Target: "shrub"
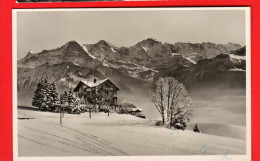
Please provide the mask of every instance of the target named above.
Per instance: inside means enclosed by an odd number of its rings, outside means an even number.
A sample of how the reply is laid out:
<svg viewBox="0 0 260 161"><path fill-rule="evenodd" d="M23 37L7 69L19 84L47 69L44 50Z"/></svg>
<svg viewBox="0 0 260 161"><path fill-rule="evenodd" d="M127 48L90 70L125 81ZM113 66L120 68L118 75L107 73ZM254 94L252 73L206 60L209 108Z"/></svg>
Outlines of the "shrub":
<svg viewBox="0 0 260 161"><path fill-rule="evenodd" d="M163 126L163 122L160 120L155 122L155 126Z"/></svg>
<svg viewBox="0 0 260 161"><path fill-rule="evenodd" d="M187 126L186 121L185 123L184 119L173 119L172 126L176 129L178 129L185 130Z"/></svg>

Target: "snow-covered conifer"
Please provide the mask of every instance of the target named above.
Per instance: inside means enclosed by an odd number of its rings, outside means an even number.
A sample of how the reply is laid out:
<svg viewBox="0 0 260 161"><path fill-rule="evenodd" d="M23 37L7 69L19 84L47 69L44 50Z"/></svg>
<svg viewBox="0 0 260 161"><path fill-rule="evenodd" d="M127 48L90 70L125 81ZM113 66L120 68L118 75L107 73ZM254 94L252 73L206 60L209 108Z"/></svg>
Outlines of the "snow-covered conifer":
<svg viewBox="0 0 260 161"><path fill-rule="evenodd" d="M60 105L57 90L56 92L56 87L55 83L48 83L47 79L45 77L38 82L35 92L34 90L34 96L32 101L32 105L37 107L41 110L47 111L46 110L50 111L54 111L57 107L58 106Z"/></svg>

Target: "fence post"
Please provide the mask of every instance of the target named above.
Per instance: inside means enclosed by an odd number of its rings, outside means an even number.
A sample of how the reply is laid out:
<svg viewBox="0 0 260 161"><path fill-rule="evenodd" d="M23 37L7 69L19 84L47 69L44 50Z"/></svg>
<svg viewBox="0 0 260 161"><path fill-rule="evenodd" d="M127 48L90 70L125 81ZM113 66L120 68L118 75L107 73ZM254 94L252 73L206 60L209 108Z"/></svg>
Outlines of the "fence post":
<svg viewBox="0 0 260 161"><path fill-rule="evenodd" d="M61 105L60 107L60 125L62 125L62 109L63 109Z"/></svg>

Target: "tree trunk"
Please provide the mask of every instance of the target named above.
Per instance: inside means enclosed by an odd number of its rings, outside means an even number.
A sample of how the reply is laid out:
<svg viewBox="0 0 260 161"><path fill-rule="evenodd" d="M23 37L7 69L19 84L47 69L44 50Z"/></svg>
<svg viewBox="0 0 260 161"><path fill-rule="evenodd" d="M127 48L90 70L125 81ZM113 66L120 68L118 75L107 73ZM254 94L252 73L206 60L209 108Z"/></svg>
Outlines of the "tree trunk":
<svg viewBox="0 0 260 161"><path fill-rule="evenodd" d="M91 118L91 110L89 110L89 118Z"/></svg>
<svg viewBox="0 0 260 161"><path fill-rule="evenodd" d="M168 91L167 104L166 116L167 114L166 118L167 116L167 123L169 120L168 121L169 117L170 103L170 92L171 94L170 87L170 83L168 83Z"/></svg>
<svg viewBox="0 0 260 161"><path fill-rule="evenodd" d="M162 86L161 89L161 101L160 99L161 103L161 108L162 120L163 126L165 122L164 110L163 103L163 99Z"/></svg>
<svg viewBox="0 0 260 161"><path fill-rule="evenodd" d="M171 109L170 116L170 130L172 126L173 121L172 123L173 111Z"/></svg>
<svg viewBox="0 0 260 161"><path fill-rule="evenodd" d="M62 107L60 107L60 125L62 125Z"/></svg>
<svg viewBox="0 0 260 161"><path fill-rule="evenodd" d="M174 107L171 107L170 116L170 129L172 127L173 123L173 113Z"/></svg>
<svg viewBox="0 0 260 161"><path fill-rule="evenodd" d="M164 126L165 121L164 114L162 114L162 123Z"/></svg>

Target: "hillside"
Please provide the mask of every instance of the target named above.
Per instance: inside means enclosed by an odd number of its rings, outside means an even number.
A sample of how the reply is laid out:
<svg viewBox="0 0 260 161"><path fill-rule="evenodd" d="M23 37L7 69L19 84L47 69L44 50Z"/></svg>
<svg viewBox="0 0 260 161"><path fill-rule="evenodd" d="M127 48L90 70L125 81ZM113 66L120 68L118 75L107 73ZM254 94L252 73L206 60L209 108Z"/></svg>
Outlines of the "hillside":
<svg viewBox="0 0 260 161"><path fill-rule="evenodd" d="M246 142L243 140L227 137L195 132L188 130L183 131L167 129L163 127L156 127L151 125L152 121L139 118L129 115L111 113L110 117L104 114L94 114L90 120L88 117L88 113L77 115L73 115L65 114L62 127L59 124L59 114L55 113L24 110L18 110L18 134L19 132L18 139L19 144L18 148L19 156L25 157L26 156L101 156L127 156L164 155L211 155L216 154L221 156L227 153L230 155L245 154L246 150L245 146ZM204 145L206 149L203 149Z"/></svg>

